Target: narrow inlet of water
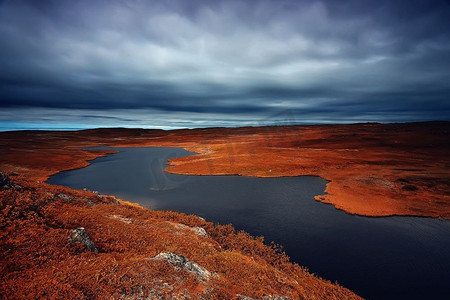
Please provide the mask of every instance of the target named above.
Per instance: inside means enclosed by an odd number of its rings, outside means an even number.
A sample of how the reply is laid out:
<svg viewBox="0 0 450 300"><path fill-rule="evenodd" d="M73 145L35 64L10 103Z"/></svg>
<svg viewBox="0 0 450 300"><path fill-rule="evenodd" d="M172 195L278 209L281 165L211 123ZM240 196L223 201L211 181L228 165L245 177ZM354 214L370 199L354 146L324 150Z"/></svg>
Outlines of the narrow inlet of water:
<svg viewBox="0 0 450 300"><path fill-rule="evenodd" d="M93 160L88 167L59 173L49 178L48 183L62 185L77 189L87 188L135 202L152 209L177 211L200 216L210 221L222 224L231 223L237 230L244 230L255 236L264 236L267 242L274 241L281 245L294 262L306 267L312 272L331 281L337 281L342 285L369 299L442 299L450 294L450 288L448 284L450 268L450 222L427 218L403 217L372 218L350 215L314 200L314 196L324 193L326 181L318 177L307 176L268 178L260 178L236 176L191 176L171 174L164 171L168 159L193 154L180 148L158 147L143 147L139 148L112 148L121 152Z"/></svg>

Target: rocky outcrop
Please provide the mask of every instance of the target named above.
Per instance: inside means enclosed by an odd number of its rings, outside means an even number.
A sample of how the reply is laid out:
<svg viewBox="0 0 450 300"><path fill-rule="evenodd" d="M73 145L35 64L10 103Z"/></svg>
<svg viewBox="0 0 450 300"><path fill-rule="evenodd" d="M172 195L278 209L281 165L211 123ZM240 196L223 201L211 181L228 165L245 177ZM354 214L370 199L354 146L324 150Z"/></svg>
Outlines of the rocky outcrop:
<svg viewBox="0 0 450 300"><path fill-rule="evenodd" d="M208 235L205 229L201 227L193 227L193 229L192 229L194 233L205 238L209 237L208 236Z"/></svg>
<svg viewBox="0 0 450 300"><path fill-rule="evenodd" d="M124 217L120 215L109 215L108 218L115 219L124 223L128 224L132 224L132 219Z"/></svg>
<svg viewBox="0 0 450 300"><path fill-rule="evenodd" d="M292 300L292 298L284 296L276 295L268 295L270 296L265 296L261 299L266 300Z"/></svg>
<svg viewBox="0 0 450 300"><path fill-rule="evenodd" d="M237 294L236 297L240 300L257 300L257 299L243 295Z"/></svg>
<svg viewBox="0 0 450 300"><path fill-rule="evenodd" d="M167 262L174 266L177 269L181 269L188 272L195 274L199 278L208 280L212 275L209 271L201 266L197 263L189 260L185 257L171 252L162 252L150 259L157 260L162 260Z"/></svg>
<svg viewBox="0 0 450 300"><path fill-rule="evenodd" d="M188 230L199 236L206 238L208 238L208 235L205 229L201 227L191 227L184 224L179 223L175 223L169 222L171 224L177 228L177 229Z"/></svg>
<svg viewBox="0 0 450 300"><path fill-rule="evenodd" d="M8 189L12 187L13 185L9 178L9 176L5 174L0 172L0 189Z"/></svg>
<svg viewBox="0 0 450 300"><path fill-rule="evenodd" d="M63 200L67 202L71 202L73 199L73 197L62 193L57 193L59 194L55 195L55 197Z"/></svg>
<svg viewBox="0 0 450 300"><path fill-rule="evenodd" d="M93 252L98 252L98 251L95 245L90 238L87 232L83 227L80 227L73 230L71 230L71 235L70 233L69 239L72 244L79 243L83 244L86 250Z"/></svg>

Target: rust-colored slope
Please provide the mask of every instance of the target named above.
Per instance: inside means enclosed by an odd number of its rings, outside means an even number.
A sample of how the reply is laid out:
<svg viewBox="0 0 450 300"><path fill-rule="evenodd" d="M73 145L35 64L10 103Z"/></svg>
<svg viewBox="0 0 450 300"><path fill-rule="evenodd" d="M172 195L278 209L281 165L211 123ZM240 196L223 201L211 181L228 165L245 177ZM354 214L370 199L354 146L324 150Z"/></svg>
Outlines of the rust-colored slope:
<svg viewBox="0 0 450 300"><path fill-rule="evenodd" d="M239 295L260 298L279 295L292 299L360 299L351 291L316 277L297 265L290 263L285 255L242 232L237 233L231 226L216 226L198 217L170 212L153 211L119 201L109 196L101 196L88 191L78 191L63 187L54 186L12 175L15 185L9 186L1 182L0 195L0 281L0 299L34 299L41 298L62 299L95 298L106 299L206 299L241 299ZM162 260L153 259L156 255L169 252L182 256L198 265L195 270L204 268L207 276L203 277L199 274ZM82 227L95 247L88 248L85 244L72 238L73 230Z"/></svg>

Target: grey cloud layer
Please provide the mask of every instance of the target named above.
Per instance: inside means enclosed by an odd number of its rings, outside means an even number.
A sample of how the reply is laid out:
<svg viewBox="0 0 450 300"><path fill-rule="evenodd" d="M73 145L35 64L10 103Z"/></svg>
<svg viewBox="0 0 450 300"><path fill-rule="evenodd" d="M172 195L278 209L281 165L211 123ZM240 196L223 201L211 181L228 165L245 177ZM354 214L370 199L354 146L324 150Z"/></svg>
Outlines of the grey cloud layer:
<svg viewBox="0 0 450 300"><path fill-rule="evenodd" d="M203 114L206 121L213 115L227 123L237 119L229 115L264 118L283 110L290 110L313 121L350 120L387 121L438 119L448 119L450 114L450 7L446 1L164 1L115 0L103 1L16 1L0 1L0 107L5 110L19 107L76 110L149 109L155 114L171 113L185 118L192 113Z"/></svg>

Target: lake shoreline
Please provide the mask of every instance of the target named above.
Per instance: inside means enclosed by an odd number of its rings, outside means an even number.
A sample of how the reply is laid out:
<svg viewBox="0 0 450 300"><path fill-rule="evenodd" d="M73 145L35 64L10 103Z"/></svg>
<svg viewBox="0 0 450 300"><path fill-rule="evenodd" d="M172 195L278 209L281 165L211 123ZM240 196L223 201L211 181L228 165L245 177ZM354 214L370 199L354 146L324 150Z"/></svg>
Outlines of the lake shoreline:
<svg viewBox="0 0 450 300"><path fill-rule="evenodd" d="M4 267L0 273L3 282L0 292L5 298L40 298L48 296L59 298L93 297L134 298L143 295L163 295L171 297L189 296L194 298L221 299L244 299L241 297L297 299L307 297L323 298L334 297L353 299L362 299L349 290L311 274L297 264L290 263L288 258L278 250L243 232L237 232L231 225L215 225L196 216L172 212L150 210L112 196L100 195L88 190L76 190L62 186L52 185L34 179L43 177L42 172L33 173L35 169L11 164L15 171L10 172L5 185L0 188L2 236L0 246L3 254L2 263ZM74 238L74 232L81 232L82 239ZM178 260L190 262L181 267L177 264ZM34 160L35 165L47 162Z"/></svg>
<svg viewBox="0 0 450 300"><path fill-rule="evenodd" d="M32 159L47 155L50 161L44 170L36 170L32 175L42 181L60 171L86 166L89 160L108 154L108 152L81 150L72 147L104 146L123 147L143 147L148 146L181 147L197 155L170 160L166 171L173 174L194 175L241 175L253 177L271 177L308 175L317 176L329 181L324 195L317 195L316 200L352 214L367 216L388 216L392 215L419 216L450 219L450 174L448 170L450 145L446 138L450 132L450 122L429 122L427 123L327 125L202 129L169 131L129 129L99 129L70 132L8 132L0 133L8 144L17 139L17 149L23 149L24 145L20 145L21 136L31 138L45 145L47 153L32 153L33 146L26 154ZM3 165L14 159L16 153L3 159ZM66 162L53 155L65 156ZM46 140L51 141L53 145L47 144Z"/></svg>
<svg viewBox="0 0 450 300"><path fill-rule="evenodd" d="M384 290L386 296L405 296L408 291L414 290L417 295L424 292L417 288L423 282L416 274L427 277L436 293L442 293L442 278L446 277L439 268L450 268L450 261L437 259L448 255L443 249L450 247L450 223L430 218L398 217L375 217L369 218L350 214L314 200L315 195L322 194L326 187L327 182L318 176L255 177L228 175L179 175L165 172L167 161L193 155L181 148L167 147L115 147L118 153L92 161L88 167L53 175L47 183L67 186L76 189L86 188L105 194L114 195L153 210L177 212L196 215L218 224L230 224L237 230L242 230L254 236L263 236L269 246L272 241L282 246L291 261L307 267L316 274L332 281L336 280L360 294L371 299L382 298L377 289ZM383 279L387 271L391 279ZM98 148L105 151L113 148ZM372 282L378 282L377 287L373 286ZM381 260L385 266L380 268ZM334 249L331 253L326 249Z"/></svg>

